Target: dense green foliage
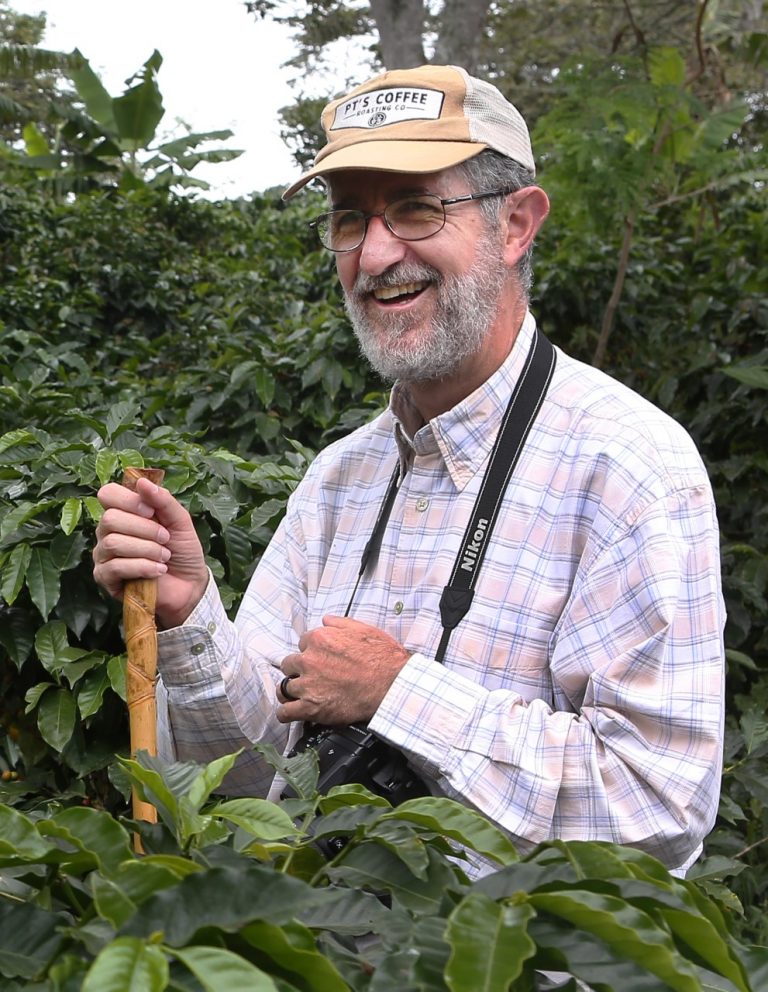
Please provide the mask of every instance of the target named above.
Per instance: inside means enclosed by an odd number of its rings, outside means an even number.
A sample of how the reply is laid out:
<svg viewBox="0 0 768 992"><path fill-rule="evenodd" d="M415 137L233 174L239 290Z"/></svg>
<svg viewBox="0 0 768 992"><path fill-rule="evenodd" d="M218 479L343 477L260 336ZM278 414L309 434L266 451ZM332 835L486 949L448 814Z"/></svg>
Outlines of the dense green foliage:
<svg viewBox="0 0 768 992"><path fill-rule="evenodd" d="M165 467L169 486L192 511L211 567L232 610L294 487L316 449L368 418L387 399L358 356L327 254L318 250L305 223L322 202L309 192L287 206L268 193L249 202L209 203L173 196L137 171L127 183L95 168L87 193L62 197L43 169L5 159L0 194L0 829L0 931L31 934L22 952L0 937L0 974L42 990L78 989L88 968L87 988L125 987L126 970L146 977L145 988L207 988L206 969L234 968L226 987L387 989L474 989L457 971L455 947L470 955L469 917L477 913L498 936L498 946L480 945L500 969L496 989L513 970L526 991L533 965L567 969L622 992L649 988L647 970L674 989L702 989L702 967L728 978L716 987L732 988L766 988L766 964L735 941L768 943L768 501L768 302L768 259L759 99L710 108L693 85L681 54L670 48L561 73L562 101L539 120L534 140L554 209L539 241L534 311L553 342L588 361L596 354L608 370L678 418L696 438L714 483L721 521L728 663L726 760L721 813L693 885L675 882L648 858L598 845L549 845L514 865L474 890L446 857L428 800L418 817L387 811L354 788L323 804L303 782L304 809L205 805L222 769L144 768L114 758L128 751L120 609L96 589L89 573L98 488L130 464ZM238 918L193 916L179 939L139 930L137 906L171 917L194 881L203 908L225 873L263 872L285 882L310 913L262 916L249 905ZM160 807L163 825L144 834L149 859L133 858L124 828L126 775L139 779ZM365 904L391 936L391 962L362 960L349 943L350 918ZM306 834L317 811L354 839L330 868L319 862ZM93 103L83 141L109 125L104 95L88 76ZM472 849L490 827L467 818L452 839ZM390 890L393 877L405 880L388 911L357 889ZM565 903L576 899L581 909L576 938L563 934ZM650 943L665 947L664 977L645 962ZM591 956L596 939L613 972L597 977ZM566 951L556 960L545 952L555 935ZM139 84L154 92L154 67L148 64ZM441 830L461 810L440 808ZM284 966L307 953L299 975ZM273 977L255 985L254 966ZM608 932L613 915L627 926Z"/></svg>
<svg viewBox="0 0 768 992"><path fill-rule="evenodd" d="M391 992L561 989L576 992L572 974L598 988L632 992L663 987L685 992L749 992L763 987L768 973L768 948L747 948L733 939L720 909L692 883L673 879L657 861L636 851L607 844L551 842L520 860L507 837L480 815L448 799L416 798L395 808L356 785L334 787L325 798L316 795L317 761L311 750L286 762L272 750L266 754L291 782L297 797L277 805L261 799L210 800L236 755L227 756L205 768L189 763L167 765L142 753L141 762L122 760L119 768L159 810L159 825L141 824L142 857L132 854L130 833L104 811L71 807L34 815L0 805L0 866L8 899L0 900L0 971L4 989L129 990L160 992L165 989L247 992ZM474 851L491 860L499 869L472 886L461 867ZM317 846L331 838L346 842L329 862ZM562 974L559 982L536 974L541 969Z"/></svg>

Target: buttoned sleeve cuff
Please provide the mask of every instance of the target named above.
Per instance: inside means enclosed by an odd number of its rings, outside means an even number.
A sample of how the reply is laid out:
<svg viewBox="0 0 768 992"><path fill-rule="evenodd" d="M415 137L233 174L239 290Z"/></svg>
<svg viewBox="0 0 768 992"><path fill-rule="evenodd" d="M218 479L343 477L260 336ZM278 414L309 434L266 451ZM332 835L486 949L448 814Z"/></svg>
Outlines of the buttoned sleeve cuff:
<svg viewBox="0 0 768 992"><path fill-rule="evenodd" d="M372 731L406 753L412 766L432 779L449 778L461 758L468 727L473 724L473 715L487 696L487 689L422 654L414 653L395 679L369 724Z"/></svg>
<svg viewBox="0 0 768 992"><path fill-rule="evenodd" d="M213 578L209 571L209 581L203 596L185 622L180 626L158 632L158 666L164 685L170 690L183 687L188 692L196 684L202 690L221 679L220 663L217 659L230 657L236 650L236 633L226 614Z"/></svg>

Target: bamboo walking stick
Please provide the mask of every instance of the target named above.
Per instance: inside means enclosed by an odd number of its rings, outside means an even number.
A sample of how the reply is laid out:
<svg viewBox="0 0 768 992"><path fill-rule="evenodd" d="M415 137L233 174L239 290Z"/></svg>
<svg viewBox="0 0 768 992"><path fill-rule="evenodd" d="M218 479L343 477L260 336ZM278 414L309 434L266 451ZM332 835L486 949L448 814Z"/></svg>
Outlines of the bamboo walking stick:
<svg viewBox="0 0 768 992"><path fill-rule="evenodd" d="M127 700L129 712L131 757L135 758L137 752L142 749L155 756L157 752L156 705L155 695L157 671L157 634L155 620L156 593L157 579L136 579L125 582L123 609L124 637L127 650ZM157 485L163 481L164 473L162 469L130 467L124 472L122 484L134 492L138 478L148 478ZM153 823L157 823L157 811L153 805L140 799L134 786L132 798L133 817ZM140 851L140 843L136 837L136 848Z"/></svg>

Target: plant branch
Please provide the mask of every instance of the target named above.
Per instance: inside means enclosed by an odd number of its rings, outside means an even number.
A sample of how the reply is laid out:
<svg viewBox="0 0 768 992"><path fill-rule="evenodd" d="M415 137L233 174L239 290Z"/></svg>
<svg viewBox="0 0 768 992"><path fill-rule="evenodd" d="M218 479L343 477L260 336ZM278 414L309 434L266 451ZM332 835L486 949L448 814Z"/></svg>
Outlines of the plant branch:
<svg viewBox="0 0 768 992"><path fill-rule="evenodd" d="M742 857L757 847L767 842L768 840L768 836L766 836L744 848L735 855L735 858L740 858Z"/></svg>
<svg viewBox="0 0 768 992"><path fill-rule="evenodd" d="M634 209L624 220L624 233L619 258L619 262L610 298L603 315L600 333L591 364L600 369L604 360L608 342L614 326L616 312L622 293L628 267L636 220L636 213Z"/></svg>

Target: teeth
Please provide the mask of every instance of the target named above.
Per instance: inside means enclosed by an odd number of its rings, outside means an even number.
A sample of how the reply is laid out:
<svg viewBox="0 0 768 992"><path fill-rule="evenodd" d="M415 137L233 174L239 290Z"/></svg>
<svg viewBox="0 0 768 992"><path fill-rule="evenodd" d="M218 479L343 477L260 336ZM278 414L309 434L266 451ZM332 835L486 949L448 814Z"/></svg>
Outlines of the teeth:
<svg viewBox="0 0 768 992"><path fill-rule="evenodd" d="M373 295L378 300L390 300L402 295L408 295L416 293L424 289L429 284L425 281L408 283L399 286L385 287L374 290Z"/></svg>

